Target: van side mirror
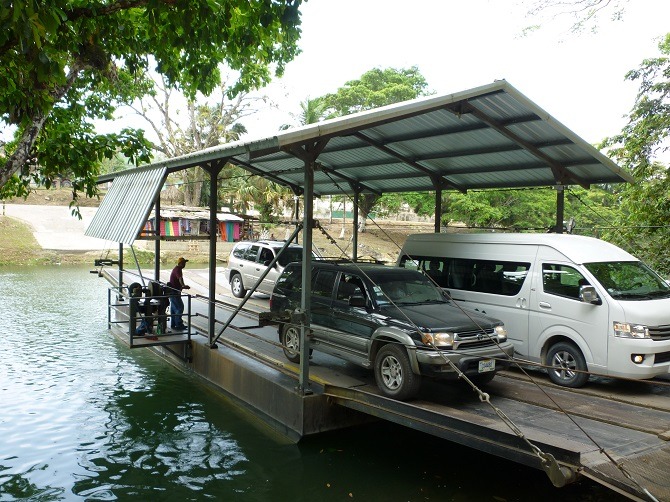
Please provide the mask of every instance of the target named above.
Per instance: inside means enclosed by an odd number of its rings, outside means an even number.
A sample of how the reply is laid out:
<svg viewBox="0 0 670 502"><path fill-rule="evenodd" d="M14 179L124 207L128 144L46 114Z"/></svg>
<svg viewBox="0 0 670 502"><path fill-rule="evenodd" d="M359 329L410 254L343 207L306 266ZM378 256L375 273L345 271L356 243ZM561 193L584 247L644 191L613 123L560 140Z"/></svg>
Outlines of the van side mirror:
<svg viewBox="0 0 670 502"><path fill-rule="evenodd" d="M353 307L366 308L367 306L367 302L366 298L362 295L352 295L349 299L349 306Z"/></svg>
<svg viewBox="0 0 670 502"><path fill-rule="evenodd" d="M595 287L588 285L584 285L580 287L580 299L582 302L589 303L601 306L602 302L597 293Z"/></svg>

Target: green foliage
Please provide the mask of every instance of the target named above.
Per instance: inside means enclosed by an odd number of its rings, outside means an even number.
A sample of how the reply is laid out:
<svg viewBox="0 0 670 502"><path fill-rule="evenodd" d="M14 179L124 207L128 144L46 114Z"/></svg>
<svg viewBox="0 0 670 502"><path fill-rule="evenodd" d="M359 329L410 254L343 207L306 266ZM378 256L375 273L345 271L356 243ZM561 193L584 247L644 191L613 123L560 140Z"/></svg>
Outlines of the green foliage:
<svg viewBox="0 0 670 502"><path fill-rule="evenodd" d="M670 32L658 45L661 56L654 58L645 59L640 67L627 73L626 79L639 82L639 89L634 106L629 115L629 121L620 134L606 140L602 146L610 147L613 155L639 179L647 179L655 174L655 170L651 166L655 156L669 150L667 140L670 135Z"/></svg>
<svg viewBox="0 0 670 502"><path fill-rule="evenodd" d="M150 145L141 131L124 130L117 134L101 135L95 133L90 123L97 119L110 119L119 103L129 103L150 91L151 87L143 75L151 69L162 75L170 88L178 88L193 100L198 92L208 95L220 82L219 64L223 62L238 73L238 79L226 90L230 96L266 83L271 78L270 67L280 76L285 66L298 52L301 0L232 0L212 1L190 0L142 0L131 2L56 0L50 2L26 1L1 4L0 12L0 123L16 126L15 140L0 149L0 188L20 194L30 179L48 186L58 173L75 179L74 193L95 194L94 178L103 159L111 159L118 151L134 162L148 160Z"/></svg>
<svg viewBox="0 0 670 502"><path fill-rule="evenodd" d="M647 167L648 178L637 183L622 188L619 194L620 205L619 211L615 213L614 226L603 231L602 237L607 240L621 247L642 260L658 271L666 275L670 275L670 262L668 256L668 248L670 244L670 229L668 225L670 218L670 178L668 174L668 168L658 163L653 163Z"/></svg>
<svg viewBox="0 0 670 502"><path fill-rule="evenodd" d="M389 68L383 69L375 68L363 74L360 79L347 82L334 93L326 95L319 99L318 105L325 108L325 113L331 118L346 115L403 101L412 99L429 94L427 82L416 66L406 69L399 69ZM359 201L359 208L362 215L361 224L361 231L365 231L365 218L378 204L380 197L374 194L363 194Z"/></svg>
<svg viewBox="0 0 670 502"><path fill-rule="evenodd" d="M629 115L629 121L620 134L604 141L603 146L608 147L619 163L632 172L637 179L637 183L622 187L619 194L620 208L615 223L618 229L607 232L604 237L619 245L661 272L670 275L670 264L667 258L667 250L670 246L670 210L668 168L655 160L657 156L669 152L668 142L670 135L670 33L659 44L660 56L644 60L639 68L631 71L625 77L629 80L639 82L639 90L633 107Z"/></svg>
<svg viewBox="0 0 670 502"><path fill-rule="evenodd" d="M430 94L427 90L428 84L416 66L406 69L400 69L388 68L384 69L376 68L369 71L362 75L360 79L347 82L333 94L328 94L322 98L328 111L329 118L342 116L399 102Z"/></svg>

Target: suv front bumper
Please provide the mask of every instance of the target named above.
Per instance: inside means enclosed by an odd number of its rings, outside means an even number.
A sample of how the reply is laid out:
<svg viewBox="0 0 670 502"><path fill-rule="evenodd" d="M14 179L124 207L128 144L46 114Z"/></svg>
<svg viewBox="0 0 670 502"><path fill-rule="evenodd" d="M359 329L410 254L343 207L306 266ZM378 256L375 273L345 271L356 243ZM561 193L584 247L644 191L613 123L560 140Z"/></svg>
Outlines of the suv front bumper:
<svg viewBox="0 0 670 502"><path fill-rule="evenodd" d="M510 342L505 342L501 344L499 349L497 346L465 351L454 351L416 350L416 357L422 375L444 378L455 378L458 376L452 367L446 360L447 359L453 363L460 371L467 375L474 375L479 373L479 361L486 359L495 359L495 371L502 370L508 368L511 364L514 353L514 345Z"/></svg>

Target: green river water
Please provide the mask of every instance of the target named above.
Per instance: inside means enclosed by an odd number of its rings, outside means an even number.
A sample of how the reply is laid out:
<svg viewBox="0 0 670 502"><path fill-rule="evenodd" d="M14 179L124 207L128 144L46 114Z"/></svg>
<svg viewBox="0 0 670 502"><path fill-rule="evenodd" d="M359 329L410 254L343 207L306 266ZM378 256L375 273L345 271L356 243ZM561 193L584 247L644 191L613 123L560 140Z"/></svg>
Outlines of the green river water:
<svg viewBox="0 0 670 502"><path fill-rule="evenodd" d="M145 349L130 350L117 341L106 329L106 282L81 267L0 268L0 333L2 360L0 364L0 501L119 500L363 501L505 501L564 500L583 501L618 500L611 492L587 481L561 489L554 488L544 473L393 425L382 423L307 439L295 445L270 430L255 417L191 375L179 371Z"/></svg>

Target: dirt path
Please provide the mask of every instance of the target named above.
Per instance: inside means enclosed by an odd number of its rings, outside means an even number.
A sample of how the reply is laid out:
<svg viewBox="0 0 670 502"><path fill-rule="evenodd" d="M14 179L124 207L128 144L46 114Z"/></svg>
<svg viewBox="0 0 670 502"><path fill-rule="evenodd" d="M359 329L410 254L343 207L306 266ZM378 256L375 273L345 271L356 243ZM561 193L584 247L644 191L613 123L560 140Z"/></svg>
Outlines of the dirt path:
<svg viewBox="0 0 670 502"><path fill-rule="evenodd" d="M71 214L70 208L66 206L36 205L20 204L22 205L6 204L4 208L4 214L29 224L33 229L33 235L41 247L46 250L73 252L93 251L114 248L118 248L118 244L100 239L85 236L84 233L95 213L98 208L84 207L80 208L82 216L81 220Z"/></svg>

